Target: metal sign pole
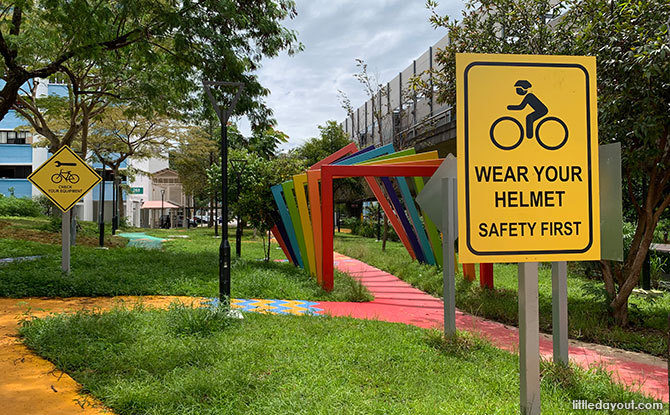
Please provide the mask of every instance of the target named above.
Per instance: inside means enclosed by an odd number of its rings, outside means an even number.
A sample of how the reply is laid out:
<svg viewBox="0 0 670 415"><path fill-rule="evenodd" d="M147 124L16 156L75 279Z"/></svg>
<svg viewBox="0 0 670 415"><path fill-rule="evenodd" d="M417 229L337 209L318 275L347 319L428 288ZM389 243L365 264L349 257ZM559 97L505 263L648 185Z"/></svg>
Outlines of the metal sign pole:
<svg viewBox="0 0 670 415"><path fill-rule="evenodd" d="M456 184L456 179L452 178L443 178L441 183L442 187L443 215L442 225L443 237L443 293L444 315L444 329L445 337L451 337L456 334L455 313L455 263L454 252L455 230L455 204L452 196L455 192Z"/></svg>
<svg viewBox="0 0 670 415"><path fill-rule="evenodd" d="M521 415L540 415L540 407L539 328L538 272L538 262L518 263L519 326L520 395Z"/></svg>
<svg viewBox="0 0 670 415"><path fill-rule="evenodd" d="M553 361L567 366L569 362L568 341L568 316L567 293L567 261L552 262L552 321L553 343Z"/></svg>
<svg viewBox="0 0 670 415"><path fill-rule="evenodd" d="M70 273L70 210L62 213L62 271L68 274Z"/></svg>

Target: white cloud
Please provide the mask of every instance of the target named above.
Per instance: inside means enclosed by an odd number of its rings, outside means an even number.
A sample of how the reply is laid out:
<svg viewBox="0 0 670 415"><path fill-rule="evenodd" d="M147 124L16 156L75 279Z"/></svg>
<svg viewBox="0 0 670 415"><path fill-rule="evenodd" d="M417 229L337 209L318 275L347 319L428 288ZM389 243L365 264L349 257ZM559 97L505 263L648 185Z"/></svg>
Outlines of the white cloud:
<svg viewBox="0 0 670 415"><path fill-rule="evenodd" d="M342 121L346 115L338 100L337 89L345 90L355 108L363 103L366 97L362 87L352 76L358 71L355 59L360 58L366 61L370 72L379 74L381 82L388 82L447 33L443 30L434 30L428 21L430 14L422 1L384 0L298 0L298 16L284 25L298 31L298 38L306 46L304 51L291 57L284 55L265 61L258 73L260 82L272 92L266 100L278 122L278 129L289 135L290 140L285 149L295 147L311 137L318 135L318 125L330 120ZM458 0L444 0L440 6L439 11L457 18L464 4ZM243 131L248 132L248 123L242 119L240 123Z"/></svg>

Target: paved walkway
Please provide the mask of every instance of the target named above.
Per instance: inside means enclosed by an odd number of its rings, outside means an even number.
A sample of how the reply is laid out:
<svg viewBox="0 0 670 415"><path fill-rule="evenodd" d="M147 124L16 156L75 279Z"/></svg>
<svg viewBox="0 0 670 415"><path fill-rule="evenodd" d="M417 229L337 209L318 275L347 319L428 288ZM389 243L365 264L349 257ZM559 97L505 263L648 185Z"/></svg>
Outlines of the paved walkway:
<svg viewBox="0 0 670 415"><path fill-rule="evenodd" d="M443 304L441 300L423 292L394 276L357 260L335 253L335 265L340 271L347 272L362 282L376 298L370 303L322 302L316 305L330 315L372 319L410 324L426 328L443 328ZM669 397L667 363L662 359L640 353L628 352L599 345L570 341L569 353L571 361L585 368L598 363L612 373L614 379L635 389L639 388L642 393L667 402ZM511 351L518 351L518 328L476 317L456 310L456 323L458 329L479 333L499 347ZM553 352L551 335L542 335L540 339L540 351L543 358L552 360Z"/></svg>

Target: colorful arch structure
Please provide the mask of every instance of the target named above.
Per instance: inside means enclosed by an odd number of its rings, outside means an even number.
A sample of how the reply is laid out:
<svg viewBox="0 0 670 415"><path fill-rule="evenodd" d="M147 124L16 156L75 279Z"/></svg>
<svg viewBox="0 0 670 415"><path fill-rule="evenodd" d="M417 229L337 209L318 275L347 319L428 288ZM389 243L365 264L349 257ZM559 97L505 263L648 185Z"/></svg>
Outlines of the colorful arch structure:
<svg viewBox="0 0 670 415"><path fill-rule="evenodd" d="M323 288L329 291L333 289L333 179L348 177L363 177L383 210L396 233L412 258L424 263L442 265L443 261L440 236L434 223L418 209L408 178L412 178L415 195L423 188L424 178L432 176L441 163L436 151L416 154L413 149L396 152L391 144L376 148L372 146L360 150L352 143L310 167L305 173L293 176L292 180L273 186L272 191L279 214L272 231L289 261L309 271ZM395 190L394 181L400 193Z"/></svg>

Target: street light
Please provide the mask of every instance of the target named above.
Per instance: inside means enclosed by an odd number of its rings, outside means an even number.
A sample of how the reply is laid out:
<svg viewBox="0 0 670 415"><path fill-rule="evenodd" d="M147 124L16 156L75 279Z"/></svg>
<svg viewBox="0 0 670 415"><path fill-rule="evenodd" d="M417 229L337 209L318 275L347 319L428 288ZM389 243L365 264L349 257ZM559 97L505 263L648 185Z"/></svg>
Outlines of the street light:
<svg viewBox="0 0 670 415"><path fill-rule="evenodd" d="M228 155L227 140L227 123L241 94L244 84L239 82L231 82L209 81L203 80L203 86L208 97L220 121L221 127L221 159L222 213L222 228L225 228L219 251L219 302L229 308L230 294L230 244L228 238L228 230L227 223L228 219L227 168ZM211 87L223 87L234 88L235 92L226 108L221 107L212 93Z"/></svg>
<svg viewBox="0 0 670 415"><path fill-rule="evenodd" d="M161 189L161 214L159 220L160 227L163 228L164 207L164 198L165 190L163 189Z"/></svg>
<svg viewBox="0 0 670 415"><path fill-rule="evenodd" d="M239 202L241 191L241 178L242 172L246 166L247 160L245 159L230 159L231 165L236 176L237 183L237 187L236 202L238 203L237 214L236 244L236 256L239 258L241 255L241 241L242 233L241 222L241 218L239 206Z"/></svg>

